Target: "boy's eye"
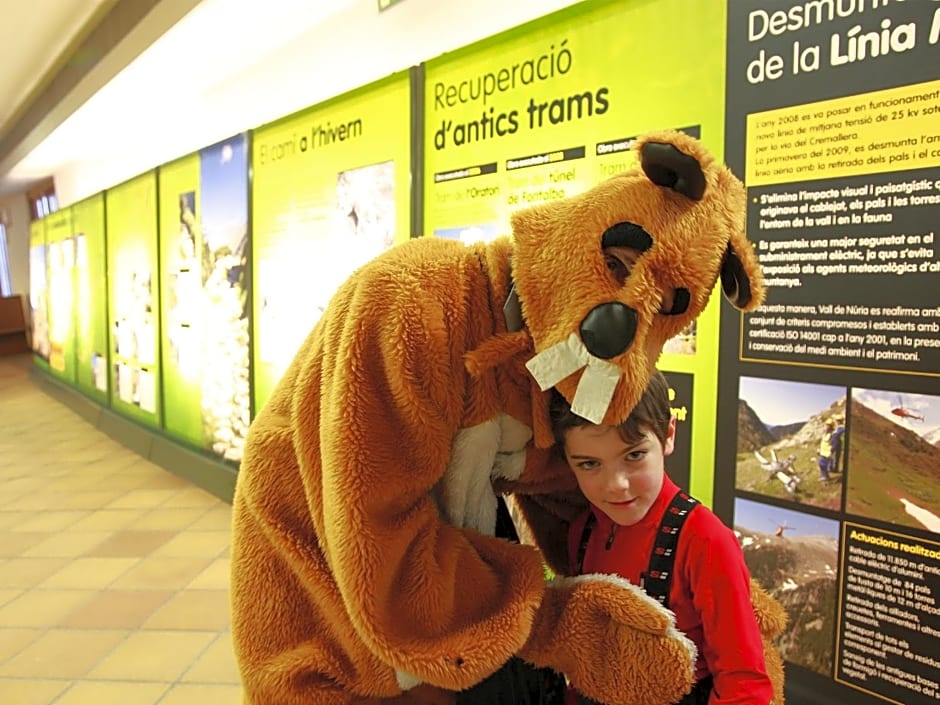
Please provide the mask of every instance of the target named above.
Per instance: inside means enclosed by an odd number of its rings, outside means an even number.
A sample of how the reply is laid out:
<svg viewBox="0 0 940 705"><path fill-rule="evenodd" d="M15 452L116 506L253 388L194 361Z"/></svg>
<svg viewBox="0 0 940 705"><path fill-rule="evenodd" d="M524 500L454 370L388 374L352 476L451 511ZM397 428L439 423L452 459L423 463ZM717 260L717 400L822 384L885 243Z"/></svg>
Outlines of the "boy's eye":
<svg viewBox="0 0 940 705"><path fill-rule="evenodd" d="M624 284L632 269L634 262L627 260L625 261L611 254L605 254L605 261L607 268L612 274L619 284Z"/></svg>
<svg viewBox="0 0 940 705"><path fill-rule="evenodd" d="M577 468L585 470L591 470L599 468L599 462L592 460L585 460L577 463Z"/></svg>
<svg viewBox="0 0 940 705"><path fill-rule="evenodd" d="M642 450L631 451L631 452L627 454L627 458L632 461L637 461L643 459L648 451Z"/></svg>

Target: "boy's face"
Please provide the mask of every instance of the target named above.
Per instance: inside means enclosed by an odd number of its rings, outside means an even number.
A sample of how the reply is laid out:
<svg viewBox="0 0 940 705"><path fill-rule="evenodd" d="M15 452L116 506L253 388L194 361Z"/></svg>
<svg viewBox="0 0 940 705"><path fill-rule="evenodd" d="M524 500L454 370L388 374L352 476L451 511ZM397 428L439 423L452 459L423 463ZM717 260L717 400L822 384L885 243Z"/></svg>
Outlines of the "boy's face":
<svg viewBox="0 0 940 705"><path fill-rule="evenodd" d="M565 453L567 461L574 473L581 491L588 500L617 524L627 526L635 524L645 516L658 496L662 487L664 472L664 458L674 451L675 419L671 419L666 441L663 445L651 430L643 428L643 438L638 442L629 444L623 440L618 427L588 425L571 428L565 435Z"/></svg>

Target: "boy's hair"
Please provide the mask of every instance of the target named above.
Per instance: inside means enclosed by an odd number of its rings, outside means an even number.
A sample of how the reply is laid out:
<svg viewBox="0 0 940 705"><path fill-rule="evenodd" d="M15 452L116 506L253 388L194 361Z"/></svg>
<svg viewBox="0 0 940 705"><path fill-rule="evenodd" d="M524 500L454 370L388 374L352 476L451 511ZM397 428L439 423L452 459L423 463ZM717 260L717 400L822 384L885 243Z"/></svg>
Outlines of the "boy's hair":
<svg viewBox="0 0 940 705"><path fill-rule="evenodd" d="M671 417L669 394L669 384L662 372L656 371L651 377L646 390L629 416L618 428L623 441L632 445L643 440L645 429L649 430L665 445L668 434ZM573 413L569 404L557 390L553 390L550 411L552 429L556 443L563 448L566 434L571 428L595 425L589 421Z"/></svg>

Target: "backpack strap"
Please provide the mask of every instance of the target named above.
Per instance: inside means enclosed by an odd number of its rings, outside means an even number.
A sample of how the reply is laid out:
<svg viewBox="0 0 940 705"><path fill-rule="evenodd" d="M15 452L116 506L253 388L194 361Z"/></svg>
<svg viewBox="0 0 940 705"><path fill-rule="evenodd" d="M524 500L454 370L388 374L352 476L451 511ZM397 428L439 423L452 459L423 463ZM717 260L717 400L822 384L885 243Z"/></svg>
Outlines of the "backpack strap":
<svg viewBox="0 0 940 705"><path fill-rule="evenodd" d="M647 571L641 574L641 586L645 592L668 608L668 598L680 530L689 514L699 503L681 488L673 497L663 517L657 532ZM596 518L593 512L589 512L582 530L577 557L577 573L583 573L583 564L591 534L596 524Z"/></svg>

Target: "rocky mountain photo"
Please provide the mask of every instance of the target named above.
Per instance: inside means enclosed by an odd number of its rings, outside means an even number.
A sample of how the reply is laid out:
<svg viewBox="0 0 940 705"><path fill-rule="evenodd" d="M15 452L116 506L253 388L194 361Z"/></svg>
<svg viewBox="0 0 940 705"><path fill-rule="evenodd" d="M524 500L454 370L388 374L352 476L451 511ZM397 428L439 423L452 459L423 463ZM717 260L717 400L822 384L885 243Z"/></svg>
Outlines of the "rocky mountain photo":
<svg viewBox="0 0 940 705"><path fill-rule="evenodd" d="M741 399L738 402L738 440L737 445L738 453L748 453L766 446L777 440L761 420L758 415L748 404L745 400Z"/></svg>
<svg viewBox="0 0 940 705"><path fill-rule="evenodd" d="M786 660L826 676L832 673L837 594L838 546L835 538L822 535L787 535L779 536L736 525L735 530L751 575L781 603L787 612L789 620L787 628L777 642L783 656Z"/></svg>

